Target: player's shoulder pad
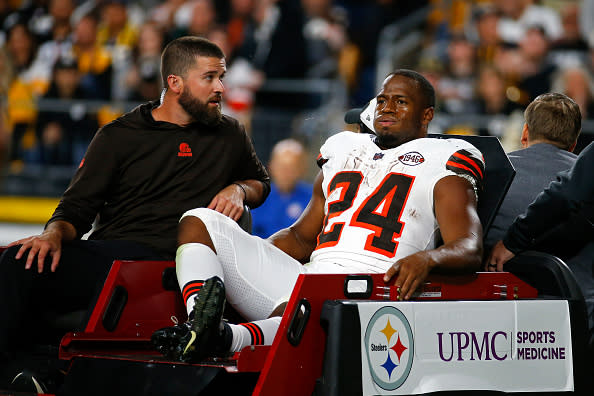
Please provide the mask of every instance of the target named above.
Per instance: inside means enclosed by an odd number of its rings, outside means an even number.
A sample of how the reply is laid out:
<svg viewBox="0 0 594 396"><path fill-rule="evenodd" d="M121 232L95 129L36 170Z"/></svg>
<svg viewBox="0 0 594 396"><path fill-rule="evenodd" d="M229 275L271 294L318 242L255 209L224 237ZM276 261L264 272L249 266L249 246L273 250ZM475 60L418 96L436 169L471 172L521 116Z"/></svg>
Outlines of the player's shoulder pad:
<svg viewBox="0 0 594 396"><path fill-rule="evenodd" d="M320 149L320 153L317 158L317 163L320 168L329 160L344 153L347 153L353 150L353 148L359 147L363 144L371 139L371 135L358 133L349 131L343 131L332 136L327 139Z"/></svg>
<svg viewBox="0 0 594 396"><path fill-rule="evenodd" d="M454 146L451 148L455 150L449 157L446 163L446 169L462 176L464 176L473 180L476 188L480 191L482 188L485 169L485 163L481 152L471 144L461 139L446 139Z"/></svg>

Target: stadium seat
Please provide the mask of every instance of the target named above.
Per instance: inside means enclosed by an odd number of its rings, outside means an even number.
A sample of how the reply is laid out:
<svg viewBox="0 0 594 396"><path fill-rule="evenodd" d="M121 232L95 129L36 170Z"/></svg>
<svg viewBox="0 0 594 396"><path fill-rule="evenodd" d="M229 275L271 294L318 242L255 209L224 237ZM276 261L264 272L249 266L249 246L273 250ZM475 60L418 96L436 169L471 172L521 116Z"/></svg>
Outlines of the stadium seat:
<svg viewBox="0 0 594 396"><path fill-rule="evenodd" d="M455 138L461 139L470 143L480 150L483 155L485 163L485 171L483 189L479 192L478 209L479 217L483 226L484 236L490 227L501 204L512 182L515 175L515 171L512 165L502 147L497 137L491 136L457 135L451 135L429 134L430 137L442 139Z"/></svg>

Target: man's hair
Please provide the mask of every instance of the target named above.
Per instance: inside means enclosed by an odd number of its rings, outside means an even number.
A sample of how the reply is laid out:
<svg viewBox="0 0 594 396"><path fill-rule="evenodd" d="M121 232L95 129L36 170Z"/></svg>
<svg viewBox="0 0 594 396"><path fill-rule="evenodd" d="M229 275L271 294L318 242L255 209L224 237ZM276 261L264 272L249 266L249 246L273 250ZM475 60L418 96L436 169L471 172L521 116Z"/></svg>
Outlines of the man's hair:
<svg viewBox="0 0 594 396"><path fill-rule="evenodd" d="M554 144L563 149L568 150L576 141L581 131L581 113L579 107L576 102L564 94L558 93L547 93L538 96L529 104L524 113L525 121L528 127L530 138L533 139L545 140Z"/></svg>
<svg viewBox="0 0 594 396"><path fill-rule="evenodd" d="M293 138L289 138L281 140L274 145L271 153L272 155L286 151L290 151L299 154L305 154L305 148L303 143Z"/></svg>
<svg viewBox="0 0 594 396"><path fill-rule="evenodd" d="M191 36L185 36L171 41L164 49L161 59L161 74L164 86L167 87L167 77L170 75L177 75L185 78L189 69L196 65L196 56L207 57L224 58L225 56L222 50L214 43L204 38Z"/></svg>
<svg viewBox="0 0 594 396"><path fill-rule="evenodd" d="M397 75L406 77L415 81L416 82L422 97L425 101L425 107L435 107L435 91L432 85L424 76L417 72L412 70L404 69L398 69L388 75L388 77Z"/></svg>

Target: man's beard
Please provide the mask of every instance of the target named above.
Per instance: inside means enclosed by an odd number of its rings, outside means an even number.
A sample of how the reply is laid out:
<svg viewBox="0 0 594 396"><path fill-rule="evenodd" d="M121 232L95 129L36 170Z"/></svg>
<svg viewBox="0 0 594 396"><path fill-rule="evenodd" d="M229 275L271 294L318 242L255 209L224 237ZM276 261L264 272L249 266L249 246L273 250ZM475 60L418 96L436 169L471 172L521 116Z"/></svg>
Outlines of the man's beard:
<svg viewBox="0 0 594 396"><path fill-rule="evenodd" d="M210 107L208 103L203 102L190 94L188 90L184 88L179 98L179 104L194 120L208 126L215 126L222 118L222 114L219 106L214 107Z"/></svg>

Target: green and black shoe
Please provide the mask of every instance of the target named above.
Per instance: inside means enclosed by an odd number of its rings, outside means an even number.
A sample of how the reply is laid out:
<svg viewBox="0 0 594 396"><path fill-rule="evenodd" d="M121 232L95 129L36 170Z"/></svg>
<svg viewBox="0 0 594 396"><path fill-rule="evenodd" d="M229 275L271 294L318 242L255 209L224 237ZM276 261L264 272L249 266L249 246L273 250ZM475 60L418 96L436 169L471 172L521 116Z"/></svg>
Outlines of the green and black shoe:
<svg viewBox="0 0 594 396"><path fill-rule="evenodd" d="M193 362L198 361L208 356L219 356L228 352L232 337L231 329L222 319L225 303L225 288L221 279L217 276L207 279L202 288L194 298L195 303L189 320L187 322L155 331L150 339L159 352L171 359L186 362Z"/></svg>

